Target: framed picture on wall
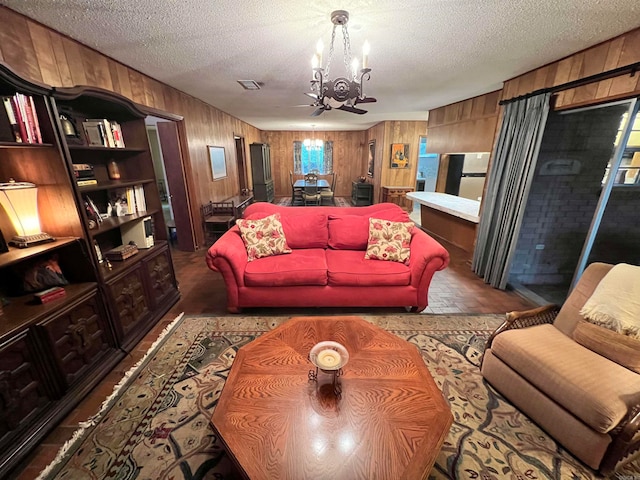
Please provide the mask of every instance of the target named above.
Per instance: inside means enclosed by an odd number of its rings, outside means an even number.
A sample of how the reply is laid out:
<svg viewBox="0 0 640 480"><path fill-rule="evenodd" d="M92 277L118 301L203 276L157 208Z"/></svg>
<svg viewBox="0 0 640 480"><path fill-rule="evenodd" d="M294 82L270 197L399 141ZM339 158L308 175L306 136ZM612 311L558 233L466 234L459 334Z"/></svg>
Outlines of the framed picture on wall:
<svg viewBox="0 0 640 480"><path fill-rule="evenodd" d="M208 146L209 156L212 175L213 180L221 179L227 177L226 160L224 147L212 146Z"/></svg>
<svg viewBox="0 0 640 480"><path fill-rule="evenodd" d="M391 145L391 161L390 168L408 168L409 164L409 144L395 143Z"/></svg>
<svg viewBox="0 0 640 480"><path fill-rule="evenodd" d="M369 148L368 153L368 169L367 174L370 178L374 176L375 156L375 140L371 140L368 145Z"/></svg>

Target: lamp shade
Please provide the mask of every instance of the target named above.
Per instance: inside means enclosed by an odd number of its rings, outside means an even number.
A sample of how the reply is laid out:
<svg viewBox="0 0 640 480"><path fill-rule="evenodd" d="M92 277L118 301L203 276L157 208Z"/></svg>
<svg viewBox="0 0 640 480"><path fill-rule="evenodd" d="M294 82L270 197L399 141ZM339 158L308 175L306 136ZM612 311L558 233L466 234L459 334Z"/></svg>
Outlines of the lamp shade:
<svg viewBox="0 0 640 480"><path fill-rule="evenodd" d="M37 189L34 184L25 182L0 183L0 204L8 216L18 235L23 236L35 235L41 233L41 228L38 215L37 202Z"/></svg>

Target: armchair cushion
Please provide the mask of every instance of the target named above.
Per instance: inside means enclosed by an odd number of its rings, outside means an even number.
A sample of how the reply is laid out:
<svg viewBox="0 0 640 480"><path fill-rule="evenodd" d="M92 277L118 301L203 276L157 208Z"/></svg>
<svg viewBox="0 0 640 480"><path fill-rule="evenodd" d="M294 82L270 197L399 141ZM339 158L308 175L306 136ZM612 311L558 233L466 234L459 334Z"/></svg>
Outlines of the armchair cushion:
<svg viewBox="0 0 640 480"><path fill-rule="evenodd" d="M640 373L640 340L615 332L606 328L583 321L578 324L573 334L573 338L579 343L589 349L637 373Z"/></svg>
<svg viewBox="0 0 640 480"><path fill-rule="evenodd" d="M535 387L597 432L606 433L612 430L626 415L630 407L640 401L640 376L633 372L582 346L550 324L545 324L532 327L505 331L496 336L491 347L491 352Z"/></svg>

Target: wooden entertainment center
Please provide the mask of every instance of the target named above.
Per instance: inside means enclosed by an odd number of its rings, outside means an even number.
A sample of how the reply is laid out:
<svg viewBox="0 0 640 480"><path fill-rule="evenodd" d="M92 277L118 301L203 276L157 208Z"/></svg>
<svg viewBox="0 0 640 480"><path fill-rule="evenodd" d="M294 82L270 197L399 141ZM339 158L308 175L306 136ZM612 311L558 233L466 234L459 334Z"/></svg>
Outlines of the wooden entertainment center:
<svg viewBox="0 0 640 480"><path fill-rule="evenodd" d="M112 369L179 299L179 295L145 125L146 112L136 104L116 94L92 87L55 88L26 81L0 63L0 96L9 100L22 93L33 107L21 124L0 106L0 182L30 182L37 186L39 215L42 231L55 236L55 241L24 248L9 247L9 252L0 253L0 295L3 301L0 318L0 471L8 473ZM46 303L36 304L33 293L22 288L25 273L44 262L56 262L67 282L63 296ZM126 242L125 232L135 226L151 244L139 245L138 253L122 261L105 262L102 255ZM89 203L104 214L116 194L134 192L136 205L128 204L128 214L95 217ZM92 144L83 133L83 123L88 119L98 119L114 129L104 137L105 145ZM80 165L90 165L93 172L85 185L78 185L76 173ZM29 142L16 133L16 127L38 129L35 141ZM123 136L117 144L108 135L117 135L118 130ZM6 217L1 208L0 217Z"/></svg>

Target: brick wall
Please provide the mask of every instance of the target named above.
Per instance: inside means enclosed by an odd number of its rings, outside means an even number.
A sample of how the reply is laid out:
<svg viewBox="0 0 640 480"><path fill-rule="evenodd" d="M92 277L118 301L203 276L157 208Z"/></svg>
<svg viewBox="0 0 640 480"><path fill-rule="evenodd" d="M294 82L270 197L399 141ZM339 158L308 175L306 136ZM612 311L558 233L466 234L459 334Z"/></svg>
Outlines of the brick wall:
<svg viewBox="0 0 640 480"><path fill-rule="evenodd" d="M510 273L510 281L528 285L568 285L572 278L601 193L601 183L607 164L613 153L613 143L620 121L620 115L627 109L624 105L587 110L571 113L551 113L546 126L535 174L525 212L523 222ZM637 189L615 188L608 205L589 261L625 262L630 263L639 256L638 241L640 237L640 193ZM562 175L558 174L546 175L542 174L548 161L576 160L580 161L580 173Z"/></svg>

